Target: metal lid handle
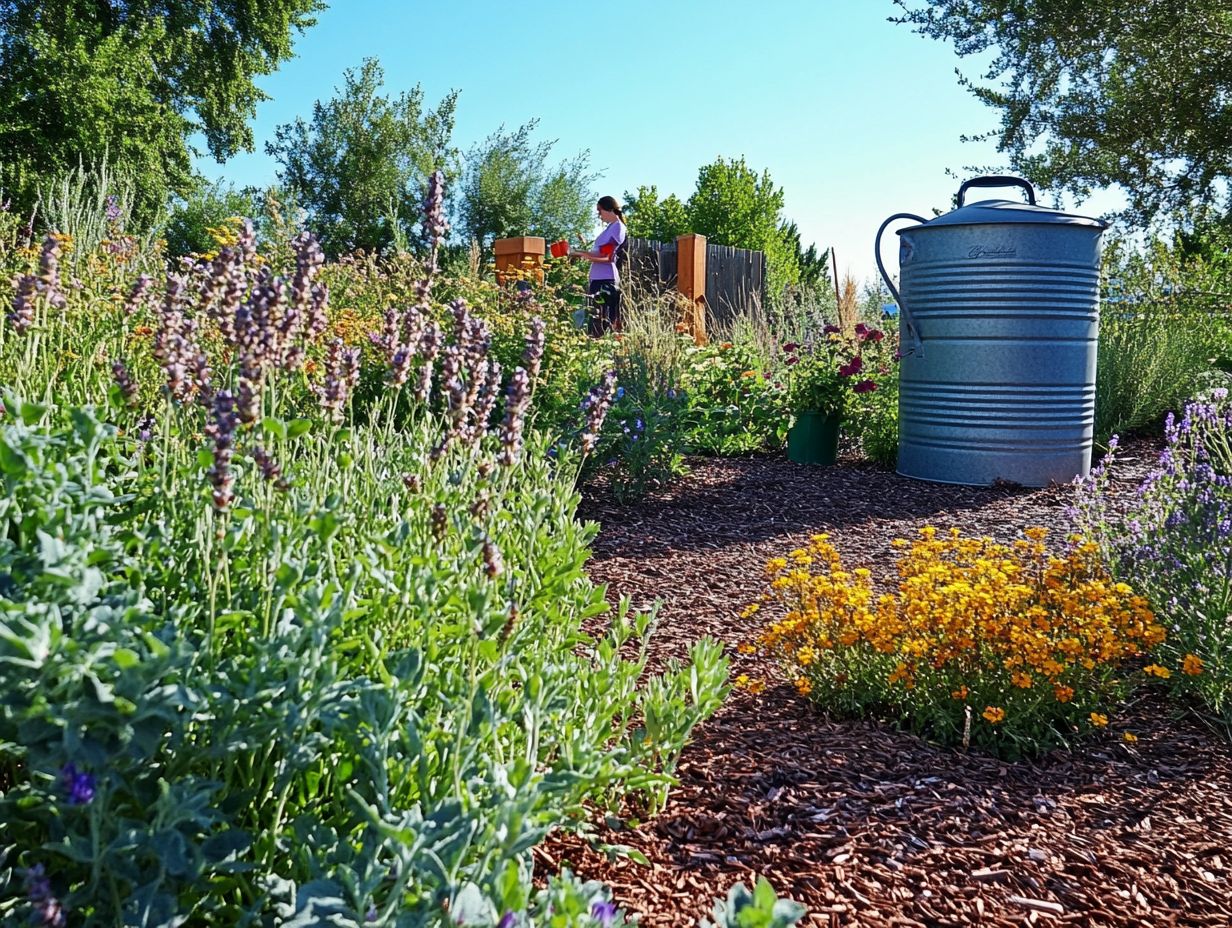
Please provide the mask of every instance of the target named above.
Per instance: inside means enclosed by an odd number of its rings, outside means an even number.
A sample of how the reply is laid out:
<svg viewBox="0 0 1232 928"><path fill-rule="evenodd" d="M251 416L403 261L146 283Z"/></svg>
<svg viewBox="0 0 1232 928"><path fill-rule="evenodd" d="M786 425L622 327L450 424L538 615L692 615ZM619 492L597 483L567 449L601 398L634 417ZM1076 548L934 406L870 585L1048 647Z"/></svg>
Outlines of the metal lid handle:
<svg viewBox="0 0 1232 928"><path fill-rule="evenodd" d="M1013 176L1003 175L996 175L992 176L982 176L964 182L959 189L957 199L957 207L962 208L964 204L965 192L972 187L995 187L1018 186L1024 188L1027 192L1029 205L1036 206L1036 198L1034 189L1031 183L1024 179Z"/></svg>

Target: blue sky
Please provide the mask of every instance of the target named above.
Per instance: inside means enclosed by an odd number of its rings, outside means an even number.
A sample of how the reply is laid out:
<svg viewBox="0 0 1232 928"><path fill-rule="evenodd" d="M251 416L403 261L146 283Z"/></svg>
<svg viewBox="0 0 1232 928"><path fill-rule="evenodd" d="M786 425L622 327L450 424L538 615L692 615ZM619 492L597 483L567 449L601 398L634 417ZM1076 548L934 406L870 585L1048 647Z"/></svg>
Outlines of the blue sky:
<svg viewBox="0 0 1232 928"><path fill-rule="evenodd" d="M997 116L959 87L954 69L977 77L979 64L957 59L950 47L886 21L897 10L889 0L622 0L618 3L539 2L519 5L473 0L411 4L392 0L334 0L313 28L298 38L295 58L259 84L271 98L258 108L255 151L220 165L206 157L197 162L203 173L243 185L273 182L277 164L263 152L277 125L310 115L314 101L333 96L345 70L372 56L381 60L390 96L421 83L429 106L453 88L460 91L454 140L464 151L503 123L509 128L539 118L538 139L555 139L554 158L589 149L593 168L602 173L597 192L620 196L644 183L687 199L700 167L718 157L743 157L754 170L767 169L786 195L785 216L798 224L805 242L836 249L840 274L849 269L860 279L874 275L873 242L877 227L888 214L946 209L958 183L944 172L1000 162L993 143L961 143L960 136L996 128ZM1116 206L1116 198L1106 195L1068 206L1093 214ZM896 260L892 241L885 260Z"/></svg>

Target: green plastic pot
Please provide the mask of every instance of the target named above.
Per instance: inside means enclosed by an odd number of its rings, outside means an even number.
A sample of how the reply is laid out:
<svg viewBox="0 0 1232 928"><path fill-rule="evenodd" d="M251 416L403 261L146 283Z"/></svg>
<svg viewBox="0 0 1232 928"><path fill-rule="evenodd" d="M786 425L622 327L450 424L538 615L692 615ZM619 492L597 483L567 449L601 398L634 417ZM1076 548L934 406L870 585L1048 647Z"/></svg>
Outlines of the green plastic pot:
<svg viewBox="0 0 1232 928"><path fill-rule="evenodd" d="M818 412L803 412L797 414L795 423L789 430L787 436L787 457L793 462L818 465L833 465L837 459L840 417Z"/></svg>

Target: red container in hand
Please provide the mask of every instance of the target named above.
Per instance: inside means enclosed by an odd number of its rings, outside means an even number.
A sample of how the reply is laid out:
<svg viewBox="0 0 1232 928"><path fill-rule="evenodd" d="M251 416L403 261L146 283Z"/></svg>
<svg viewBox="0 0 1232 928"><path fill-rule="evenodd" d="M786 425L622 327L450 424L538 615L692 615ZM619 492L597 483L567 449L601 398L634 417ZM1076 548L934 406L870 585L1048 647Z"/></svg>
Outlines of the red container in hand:
<svg viewBox="0 0 1232 928"><path fill-rule="evenodd" d="M569 248L568 241L562 240L550 243L550 252L552 257L559 258L564 257L568 254Z"/></svg>

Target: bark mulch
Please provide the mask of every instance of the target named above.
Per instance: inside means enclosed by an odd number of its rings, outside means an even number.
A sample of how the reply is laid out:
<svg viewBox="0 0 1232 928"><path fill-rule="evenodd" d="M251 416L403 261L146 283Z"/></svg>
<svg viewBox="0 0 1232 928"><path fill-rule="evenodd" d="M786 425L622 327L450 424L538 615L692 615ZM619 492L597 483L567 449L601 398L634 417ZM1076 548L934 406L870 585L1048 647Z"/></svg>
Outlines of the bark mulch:
<svg viewBox="0 0 1232 928"><path fill-rule="evenodd" d="M600 841L632 847L650 859L650 868L622 858L614 861L574 836L557 836L536 853L542 864L608 882L617 901L649 928L695 925L734 882L765 874L779 892L809 906L808 924L837 926L1232 925L1232 749L1189 714L1157 697L1147 697L1117 715L1107 732L1072 752L1056 752L1033 762L1011 763L937 747L885 725L827 720L760 659L736 654L734 646L754 633L738 612L762 590L764 561L800 545L813 533L827 530L848 563L882 573L894 561L889 542L927 524L1008 540L1030 524L1068 532L1071 489L972 488L921 483L848 461L831 468L808 468L774 457L695 461L693 473L675 488L634 506L618 506L600 497L586 500L582 515L601 523L591 575L641 606L663 601L653 658L680 656L703 633L728 642L734 671L769 681L764 693L737 692L716 716L698 728L678 767L679 782L663 814L616 830L597 824ZM1120 471L1136 478L1153 462L1155 449L1141 444L1127 449ZM1134 481L1122 478L1116 491L1131 494Z"/></svg>

